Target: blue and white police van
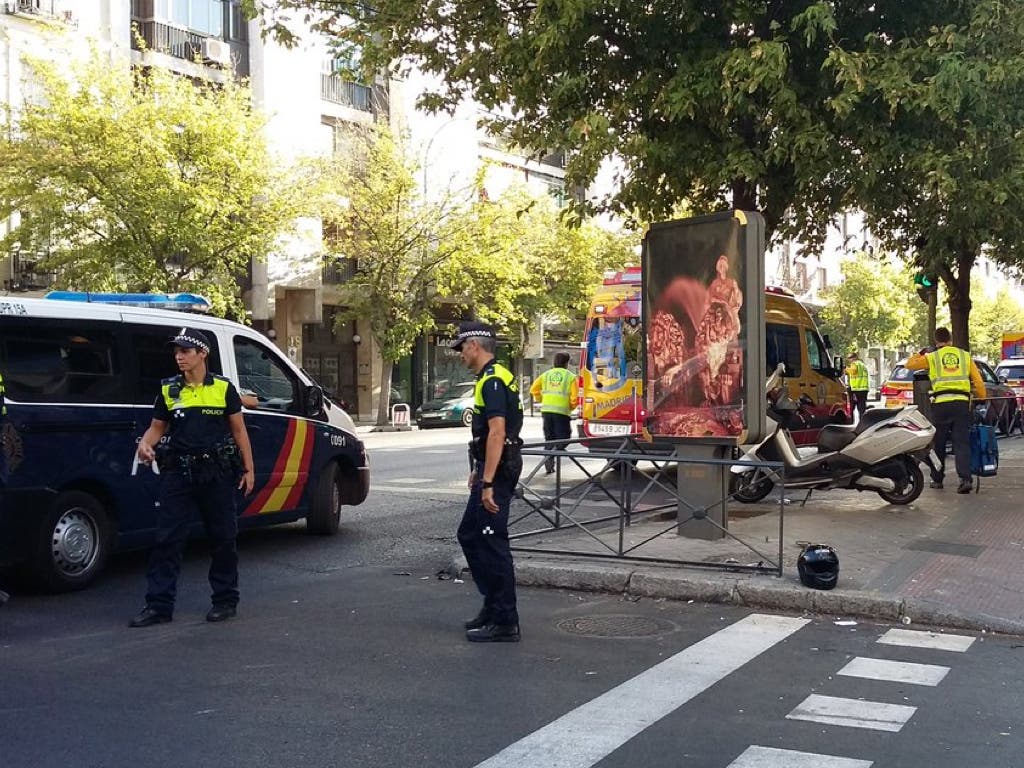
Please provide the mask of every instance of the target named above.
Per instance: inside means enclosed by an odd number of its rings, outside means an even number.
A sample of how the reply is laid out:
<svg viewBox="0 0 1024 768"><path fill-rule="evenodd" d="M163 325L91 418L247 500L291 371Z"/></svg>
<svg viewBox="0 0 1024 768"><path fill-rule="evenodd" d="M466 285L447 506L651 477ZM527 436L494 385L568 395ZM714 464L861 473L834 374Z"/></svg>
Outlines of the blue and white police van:
<svg viewBox="0 0 1024 768"><path fill-rule="evenodd" d="M243 396L244 417L253 448L256 475L254 493L238 500L241 528L289 522L304 518L309 532L334 535L338 529L342 506L362 504L370 487L367 455L348 414L325 398L322 389L260 333L231 321L181 311L209 308L208 302L196 295L102 294L55 292L42 299L0 297L0 369L6 386L7 418L2 429L9 479L0 494L0 564L26 566L41 586L58 591L83 588L96 577L113 551L147 547L154 538L159 477L144 466L132 474L136 445L150 423L161 380L179 373L167 343L184 325L203 330L213 343L207 363L211 372L230 378Z"/></svg>

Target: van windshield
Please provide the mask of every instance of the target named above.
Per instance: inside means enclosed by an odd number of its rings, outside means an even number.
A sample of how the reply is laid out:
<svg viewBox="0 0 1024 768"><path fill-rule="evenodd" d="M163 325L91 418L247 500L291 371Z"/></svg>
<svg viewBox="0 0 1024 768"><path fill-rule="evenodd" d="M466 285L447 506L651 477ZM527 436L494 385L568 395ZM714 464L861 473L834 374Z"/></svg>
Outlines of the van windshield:
<svg viewBox="0 0 1024 768"><path fill-rule="evenodd" d="M586 365L598 387L616 387L622 385L629 379L639 379L642 374L640 351L641 347L640 318L636 316L621 316L619 317L597 317L593 319L587 338Z"/></svg>
<svg viewBox="0 0 1024 768"><path fill-rule="evenodd" d="M1024 365L1017 365L1005 366L1001 365L996 368L996 373L1001 376L1005 376L1009 379L1024 379Z"/></svg>

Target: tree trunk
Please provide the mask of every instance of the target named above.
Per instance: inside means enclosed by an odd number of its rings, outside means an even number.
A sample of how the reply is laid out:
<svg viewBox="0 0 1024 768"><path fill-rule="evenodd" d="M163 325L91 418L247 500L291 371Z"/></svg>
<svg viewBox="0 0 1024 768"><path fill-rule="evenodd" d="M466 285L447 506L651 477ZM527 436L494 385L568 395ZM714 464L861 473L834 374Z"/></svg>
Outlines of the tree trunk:
<svg viewBox="0 0 1024 768"><path fill-rule="evenodd" d="M922 346L931 346L934 342L934 337L936 328L937 302L938 292L937 285L927 292L927 337Z"/></svg>
<svg viewBox="0 0 1024 768"><path fill-rule="evenodd" d="M748 211L757 211L757 190L756 185L751 183L745 179L735 179L732 184L732 204L734 209Z"/></svg>
<svg viewBox="0 0 1024 768"><path fill-rule="evenodd" d="M392 372L394 365L394 361L382 360L380 383L380 393L378 401L376 424L378 426L383 426L388 424L390 420L390 394L392 379Z"/></svg>
<svg viewBox="0 0 1024 768"><path fill-rule="evenodd" d="M969 321L972 304L970 296L970 286L971 272L976 259L976 254L963 245L956 258L956 271L952 281L947 280L947 287L949 291L948 305L950 310L952 341L953 345L965 350L969 349Z"/></svg>

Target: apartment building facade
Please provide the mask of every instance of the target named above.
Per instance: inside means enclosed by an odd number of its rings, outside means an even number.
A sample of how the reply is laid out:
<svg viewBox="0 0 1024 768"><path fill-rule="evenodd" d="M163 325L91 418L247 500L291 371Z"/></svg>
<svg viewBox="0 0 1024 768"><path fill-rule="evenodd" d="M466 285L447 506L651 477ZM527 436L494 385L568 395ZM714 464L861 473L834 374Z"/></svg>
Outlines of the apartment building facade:
<svg viewBox="0 0 1024 768"><path fill-rule="evenodd" d="M189 78L217 82L232 77L248 79L254 104L267 117L266 138L273 154L285 162L304 157L335 152L339 135L352 126L396 119L397 85L384 78L364 84L344 79L324 40L305 35L301 44L288 49L262 37L257 22L244 19L238 0L0 0L0 99L15 108L32 97L31 75L21 60L25 54L44 55L65 61L87 56L92 45L127 66L164 68ZM254 326L270 335L289 356L312 372L334 396L349 403L353 412L370 414L374 406L379 372L368 333L361 333L357 323L337 326L337 286L346 276L324 262L322 222L318 219L299 220L296 234L280 241L272 253L255 255L240 287ZM13 253L0 256L0 284L5 292L40 295L52 287L56 277L41 268L41 254Z"/></svg>

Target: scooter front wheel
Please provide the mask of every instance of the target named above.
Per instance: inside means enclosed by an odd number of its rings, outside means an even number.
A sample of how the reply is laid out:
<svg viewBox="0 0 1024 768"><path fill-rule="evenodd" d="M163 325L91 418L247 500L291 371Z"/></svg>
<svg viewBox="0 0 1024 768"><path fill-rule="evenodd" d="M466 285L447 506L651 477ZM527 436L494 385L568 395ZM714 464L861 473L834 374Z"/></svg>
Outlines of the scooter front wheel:
<svg viewBox="0 0 1024 768"><path fill-rule="evenodd" d="M894 491L877 491L881 498L891 504L904 505L912 503L920 496L924 486L924 475L918 462L910 456L904 456L903 461L907 475L905 483Z"/></svg>
<svg viewBox="0 0 1024 768"><path fill-rule="evenodd" d="M765 474L763 470L753 469L741 474L732 474L732 494L735 499L744 503L756 503L765 498L771 491L774 485L773 480Z"/></svg>

